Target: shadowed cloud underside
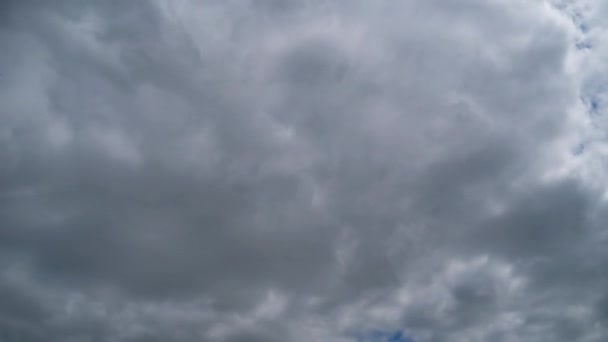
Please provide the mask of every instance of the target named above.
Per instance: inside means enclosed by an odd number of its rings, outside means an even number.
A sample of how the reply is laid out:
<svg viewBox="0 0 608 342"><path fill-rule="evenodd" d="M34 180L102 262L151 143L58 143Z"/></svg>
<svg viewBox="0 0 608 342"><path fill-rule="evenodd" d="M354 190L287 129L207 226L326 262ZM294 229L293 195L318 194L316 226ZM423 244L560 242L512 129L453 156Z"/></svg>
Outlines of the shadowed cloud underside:
<svg viewBox="0 0 608 342"><path fill-rule="evenodd" d="M288 341L359 342L606 341L608 337L608 212L607 200L608 6L601 0L325 1L226 0L138 1L25 0L0 2L0 319L0 341L40 342L259 342Z"/></svg>

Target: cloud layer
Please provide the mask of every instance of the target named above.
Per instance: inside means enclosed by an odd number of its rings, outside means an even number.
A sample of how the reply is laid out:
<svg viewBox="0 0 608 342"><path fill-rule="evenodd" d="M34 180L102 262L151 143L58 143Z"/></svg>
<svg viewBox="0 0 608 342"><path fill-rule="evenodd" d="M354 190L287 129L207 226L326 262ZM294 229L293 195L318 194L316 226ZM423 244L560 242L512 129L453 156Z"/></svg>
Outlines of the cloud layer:
<svg viewBox="0 0 608 342"><path fill-rule="evenodd" d="M0 288L0 341L178 341L350 341L399 338L418 342L465 341L605 341L608 337L608 208L606 204L606 130L608 31L608 8L600 1L389 1L159 0L146 2L57 0L53 1L5 1L0 7Z"/></svg>

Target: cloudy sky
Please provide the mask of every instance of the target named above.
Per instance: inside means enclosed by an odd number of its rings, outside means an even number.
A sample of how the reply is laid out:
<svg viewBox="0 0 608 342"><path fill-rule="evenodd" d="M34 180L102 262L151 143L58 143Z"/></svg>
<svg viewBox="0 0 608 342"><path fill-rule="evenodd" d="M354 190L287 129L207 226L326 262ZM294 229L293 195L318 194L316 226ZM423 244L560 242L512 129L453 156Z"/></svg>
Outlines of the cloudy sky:
<svg viewBox="0 0 608 342"><path fill-rule="evenodd" d="M187 0L108 1L77 0L5 0L0 3L0 342L429 342L608 341L608 2L601 0Z"/></svg>

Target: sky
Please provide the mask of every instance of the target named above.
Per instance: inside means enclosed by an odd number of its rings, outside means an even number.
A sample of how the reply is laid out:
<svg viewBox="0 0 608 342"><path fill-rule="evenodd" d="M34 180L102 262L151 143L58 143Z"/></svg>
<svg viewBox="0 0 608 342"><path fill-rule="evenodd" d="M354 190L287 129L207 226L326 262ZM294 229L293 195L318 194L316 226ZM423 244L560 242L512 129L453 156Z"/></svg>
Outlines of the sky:
<svg viewBox="0 0 608 342"><path fill-rule="evenodd" d="M608 341L608 4L605 0L137 0L5 0L0 2L0 342L396 342L597 342Z"/></svg>

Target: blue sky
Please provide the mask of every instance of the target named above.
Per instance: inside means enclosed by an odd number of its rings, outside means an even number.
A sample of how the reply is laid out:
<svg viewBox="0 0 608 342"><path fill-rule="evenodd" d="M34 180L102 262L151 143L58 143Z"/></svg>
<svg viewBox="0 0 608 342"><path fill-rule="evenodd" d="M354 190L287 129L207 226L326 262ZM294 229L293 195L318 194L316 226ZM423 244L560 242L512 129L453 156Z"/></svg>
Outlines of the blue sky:
<svg viewBox="0 0 608 342"><path fill-rule="evenodd" d="M394 331L390 331L374 330L369 332L362 334L356 338L358 342L415 342L412 338L408 337L406 333L400 330Z"/></svg>

